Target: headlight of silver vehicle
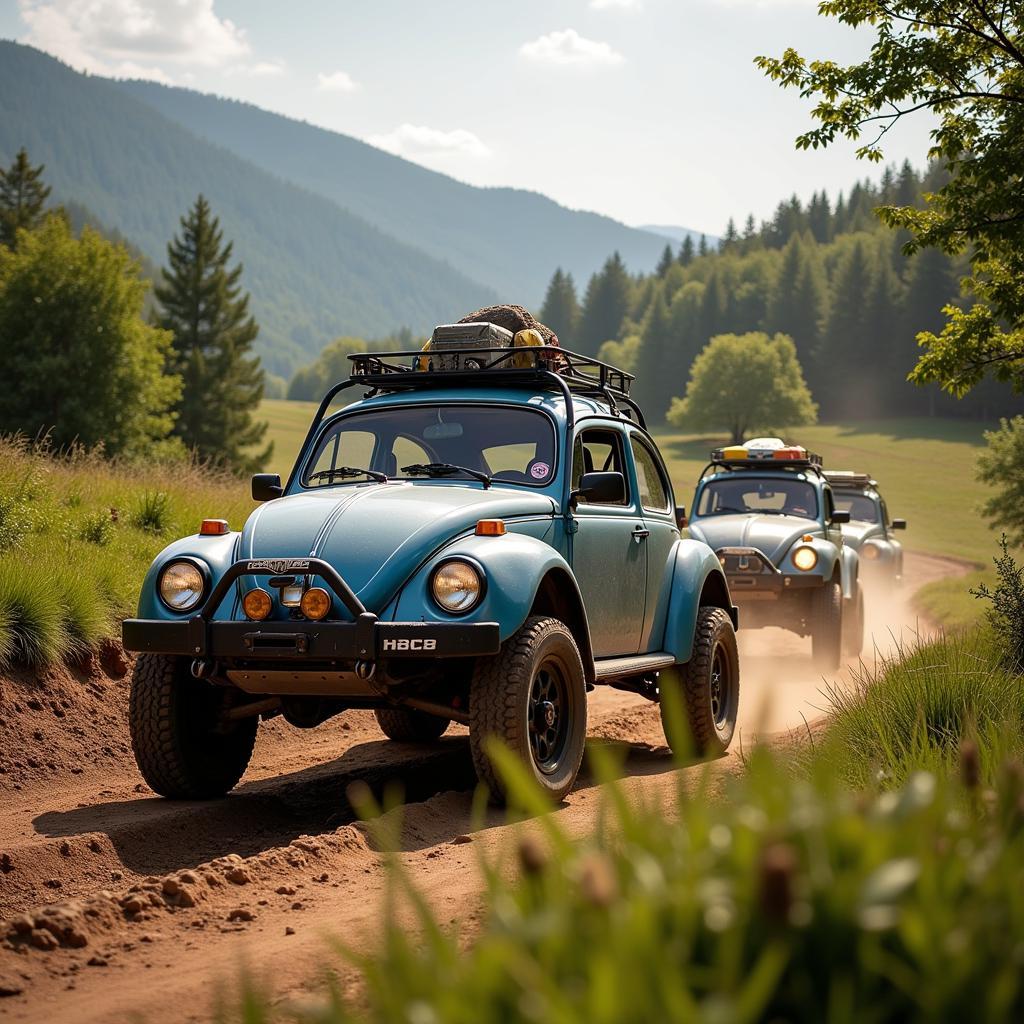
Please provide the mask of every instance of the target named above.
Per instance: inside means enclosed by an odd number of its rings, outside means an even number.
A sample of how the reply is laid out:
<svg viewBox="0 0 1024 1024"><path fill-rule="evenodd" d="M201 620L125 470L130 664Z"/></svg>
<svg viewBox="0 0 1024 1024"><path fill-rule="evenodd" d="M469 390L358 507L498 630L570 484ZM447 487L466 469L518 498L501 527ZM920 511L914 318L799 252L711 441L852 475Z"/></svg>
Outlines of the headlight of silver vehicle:
<svg viewBox="0 0 1024 1024"><path fill-rule="evenodd" d="M471 611L483 597L484 583L482 575L471 563L461 560L451 560L441 564L434 572L431 581L431 589L433 598L442 609L450 613L461 614Z"/></svg>
<svg viewBox="0 0 1024 1024"><path fill-rule="evenodd" d="M200 603L204 593L206 582L204 574L196 564L190 561L172 561L162 570L158 582L158 593L164 604L173 612L186 612L192 610Z"/></svg>
<svg viewBox="0 0 1024 1024"><path fill-rule="evenodd" d="M817 565L818 559L817 553L813 547L807 546L799 546L794 552L792 557L794 565L799 569L803 571L810 571Z"/></svg>
<svg viewBox="0 0 1024 1024"><path fill-rule="evenodd" d="M881 553L881 549L875 544L868 542L863 545L860 553L861 557L869 561L879 560Z"/></svg>

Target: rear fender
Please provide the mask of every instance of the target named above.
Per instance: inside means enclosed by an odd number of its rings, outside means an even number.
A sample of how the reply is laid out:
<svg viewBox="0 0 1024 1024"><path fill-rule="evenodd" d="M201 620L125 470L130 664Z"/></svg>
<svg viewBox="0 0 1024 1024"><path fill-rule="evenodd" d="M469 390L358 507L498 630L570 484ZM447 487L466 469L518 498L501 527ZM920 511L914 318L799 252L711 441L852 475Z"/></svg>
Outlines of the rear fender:
<svg viewBox="0 0 1024 1024"><path fill-rule="evenodd" d="M592 681L594 673L589 628L581 595L570 567L561 554L545 541L523 534L509 533L499 537L479 537L472 535L457 539L427 561L407 583L383 616L397 621L458 622L498 622L502 643L519 629L530 614L548 614L565 621L572 631L580 651L588 679ZM443 612L434 601L429 588L430 575L440 563L454 557L465 557L477 563L486 574L486 592L480 604L467 615L454 616Z"/></svg>
<svg viewBox="0 0 1024 1024"><path fill-rule="evenodd" d="M675 655L677 663L685 663L691 658L698 610L703 605L721 607L729 613L735 628L738 624L737 611L731 600L726 580L717 557L705 543L693 540L682 540L677 544L672 572L671 592L662 649Z"/></svg>

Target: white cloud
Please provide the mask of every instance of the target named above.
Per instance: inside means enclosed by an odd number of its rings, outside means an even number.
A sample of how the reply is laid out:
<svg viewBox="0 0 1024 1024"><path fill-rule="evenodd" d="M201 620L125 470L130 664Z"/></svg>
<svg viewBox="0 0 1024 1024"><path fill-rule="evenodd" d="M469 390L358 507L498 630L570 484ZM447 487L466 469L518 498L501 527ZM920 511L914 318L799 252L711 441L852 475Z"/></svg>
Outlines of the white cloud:
<svg viewBox="0 0 1024 1024"><path fill-rule="evenodd" d="M476 160L485 160L492 155L491 149L474 133L465 129L446 131L425 126L404 123L390 133L370 136L367 141L374 146L418 162L434 162L447 157L466 157Z"/></svg>
<svg viewBox="0 0 1024 1024"><path fill-rule="evenodd" d="M332 92L349 93L358 90L359 86L348 73L342 70L331 73L317 73L317 90L323 92Z"/></svg>
<svg viewBox="0 0 1024 1024"><path fill-rule="evenodd" d="M639 10L643 4L643 0L590 0L589 6L593 9L597 10L616 9L624 9Z"/></svg>
<svg viewBox="0 0 1024 1024"><path fill-rule="evenodd" d="M72 66L96 74L169 80L172 69L183 75L191 68L210 68L261 74L281 62L260 62L249 66L250 47L243 30L214 12L212 0L79 0L19 0L19 12L28 29L23 41L49 52Z"/></svg>
<svg viewBox="0 0 1024 1024"><path fill-rule="evenodd" d="M607 43L588 39L582 36L572 28L560 31L553 31L521 46L519 53L528 59L542 63L565 66L612 66L622 63L624 58Z"/></svg>

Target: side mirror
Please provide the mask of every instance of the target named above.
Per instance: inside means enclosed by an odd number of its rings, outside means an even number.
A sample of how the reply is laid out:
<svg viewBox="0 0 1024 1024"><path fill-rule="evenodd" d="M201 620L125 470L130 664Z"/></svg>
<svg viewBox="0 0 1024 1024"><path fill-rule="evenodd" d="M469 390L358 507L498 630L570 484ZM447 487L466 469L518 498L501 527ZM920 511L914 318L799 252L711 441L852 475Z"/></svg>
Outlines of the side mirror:
<svg viewBox="0 0 1024 1024"><path fill-rule="evenodd" d="M268 501L281 496L283 492L280 475L276 474L261 473L253 475L251 482L252 499L259 502Z"/></svg>
<svg viewBox="0 0 1024 1024"><path fill-rule="evenodd" d="M574 508L580 499L590 503L605 504L618 503L624 501L626 494L625 481L623 475L618 472L590 472L583 474L578 488L570 495L570 503Z"/></svg>
<svg viewBox="0 0 1024 1024"><path fill-rule="evenodd" d="M892 530L905 530L907 527L907 523L906 519L899 518L893 519L890 525Z"/></svg>
<svg viewBox="0 0 1024 1024"><path fill-rule="evenodd" d="M851 520L850 510L835 510L832 515L831 522L834 525L843 525L848 524Z"/></svg>
<svg viewBox="0 0 1024 1024"><path fill-rule="evenodd" d="M675 506L675 520L676 524L681 530L688 527L688 518L686 514L685 506Z"/></svg>

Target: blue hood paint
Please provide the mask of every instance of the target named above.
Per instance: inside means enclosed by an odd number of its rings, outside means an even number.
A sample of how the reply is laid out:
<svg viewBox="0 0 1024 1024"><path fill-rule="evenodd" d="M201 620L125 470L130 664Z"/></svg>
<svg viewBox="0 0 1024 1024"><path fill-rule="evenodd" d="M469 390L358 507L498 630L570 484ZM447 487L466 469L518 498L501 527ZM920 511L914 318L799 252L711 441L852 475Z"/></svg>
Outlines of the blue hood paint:
<svg viewBox="0 0 1024 1024"><path fill-rule="evenodd" d="M551 516L557 504L546 494L497 486L484 490L480 485L388 483L307 491L273 500L255 510L242 530L238 558L257 558L319 556L334 565L370 611L381 612L401 586L436 549L473 527L479 518L512 518L527 516Z"/></svg>

